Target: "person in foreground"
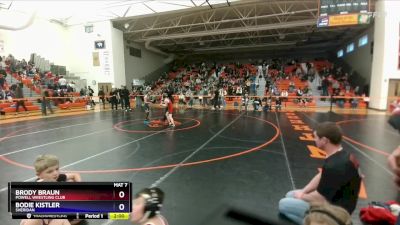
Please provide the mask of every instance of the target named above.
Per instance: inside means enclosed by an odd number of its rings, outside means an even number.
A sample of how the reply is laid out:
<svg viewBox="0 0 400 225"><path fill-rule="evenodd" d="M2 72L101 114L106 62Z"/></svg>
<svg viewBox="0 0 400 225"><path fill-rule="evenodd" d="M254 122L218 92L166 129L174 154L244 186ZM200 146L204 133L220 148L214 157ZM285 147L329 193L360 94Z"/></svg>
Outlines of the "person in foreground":
<svg viewBox="0 0 400 225"><path fill-rule="evenodd" d="M309 210L311 204L319 204L328 203L342 207L350 214L354 211L358 198L361 181L361 175L359 169L359 164L355 156L344 150L341 145L342 137L342 133L340 129L335 123L329 122L325 122L318 125L314 131L314 139L316 146L326 153L326 157L322 169L304 188L288 192L284 198L279 201L279 212L297 224L302 224L306 211Z"/></svg>
<svg viewBox="0 0 400 225"><path fill-rule="evenodd" d="M59 160L57 156L48 154L40 155L35 159L34 166L36 172L37 178L36 182L80 182L82 181L81 177L79 173L60 173L59 168ZM25 219L21 221L20 225L71 225L79 224L82 220L76 220L54 219Z"/></svg>
<svg viewBox="0 0 400 225"><path fill-rule="evenodd" d="M131 217L130 221L134 224L143 225L168 225L167 220L160 213L164 199L164 192L160 189L155 187L153 188L146 188L140 191L135 195L135 199L133 201L133 205L132 210Z"/></svg>

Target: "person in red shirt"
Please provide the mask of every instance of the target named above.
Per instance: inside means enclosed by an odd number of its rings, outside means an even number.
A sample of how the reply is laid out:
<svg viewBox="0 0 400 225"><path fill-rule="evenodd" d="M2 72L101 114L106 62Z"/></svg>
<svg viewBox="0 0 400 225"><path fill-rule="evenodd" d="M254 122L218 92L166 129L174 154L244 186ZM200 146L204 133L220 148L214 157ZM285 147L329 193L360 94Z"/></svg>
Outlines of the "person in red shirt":
<svg viewBox="0 0 400 225"><path fill-rule="evenodd" d="M167 107L167 109L165 115L168 121L170 127L175 127L175 125L174 120L172 116L173 112L173 98L171 94L169 94L165 93L164 96L166 95L166 96L161 104L162 106Z"/></svg>

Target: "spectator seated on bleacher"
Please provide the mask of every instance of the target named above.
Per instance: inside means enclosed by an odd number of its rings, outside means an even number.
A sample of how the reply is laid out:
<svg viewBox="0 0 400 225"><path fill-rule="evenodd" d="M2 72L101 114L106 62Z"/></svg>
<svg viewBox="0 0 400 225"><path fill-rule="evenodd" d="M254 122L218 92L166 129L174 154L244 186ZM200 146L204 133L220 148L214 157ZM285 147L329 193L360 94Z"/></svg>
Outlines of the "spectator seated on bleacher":
<svg viewBox="0 0 400 225"><path fill-rule="evenodd" d="M275 104L275 110L281 110L282 106L282 101L280 97L276 97Z"/></svg>
<svg viewBox="0 0 400 225"><path fill-rule="evenodd" d="M250 101L249 97L247 93L245 93L241 98L241 102L240 111L242 108L243 105L246 112L247 111L249 102Z"/></svg>
<svg viewBox="0 0 400 225"><path fill-rule="evenodd" d="M179 100L178 104L181 105L186 105L185 96L182 91L181 91L178 98L179 98Z"/></svg>
<svg viewBox="0 0 400 225"><path fill-rule="evenodd" d="M359 99L355 98L350 100L351 106L353 108L357 108L359 103Z"/></svg>
<svg viewBox="0 0 400 225"><path fill-rule="evenodd" d="M222 86L229 96L241 96L245 93L255 94L255 88L259 82L255 82L257 75L261 75L260 69L251 64L247 64L241 65L237 63L223 64L209 64L202 62L197 64L184 64L181 66L175 65L173 70L163 75L155 82L149 85L154 93L160 92L161 93L167 89L176 94L182 92L187 93L190 89L194 97L187 96L187 101L194 100L194 105L198 102L205 102L206 91L218 89ZM307 70L304 71L300 63L295 61L291 64L287 66L282 66L282 63L275 60L269 65L262 68L262 76L265 70L266 89L265 95L281 96L281 101L285 101L289 96L298 95L297 90L299 89L303 92L296 102L304 105L308 102L312 103L311 92L307 90L305 79L303 76L312 75L317 72L330 78L324 79L321 89L324 95L329 95L328 92L333 93L333 90L346 90L346 95L353 92L348 77L344 74L342 69L333 67L331 63L320 60L307 63ZM232 97L225 99L230 104L238 104L238 100ZM196 98L195 96L203 95L203 99ZM346 108L350 105L348 101ZM223 98L221 102L223 105Z"/></svg>
<svg viewBox="0 0 400 225"><path fill-rule="evenodd" d="M258 111L261 105L261 99L259 97L255 97L257 98L254 98L253 103L253 107L254 111Z"/></svg>
<svg viewBox="0 0 400 225"><path fill-rule="evenodd" d="M67 80L62 76L60 76L60 79L59 77L58 82L60 89L66 90L67 88Z"/></svg>
<svg viewBox="0 0 400 225"><path fill-rule="evenodd" d="M4 89L0 89L0 100L6 100L6 91Z"/></svg>
<svg viewBox="0 0 400 225"><path fill-rule="evenodd" d="M313 100L312 96L313 96L312 90L307 87L304 87L306 88L302 91L304 92L303 96L307 97L305 98L308 103L311 103Z"/></svg>
<svg viewBox="0 0 400 225"><path fill-rule="evenodd" d="M280 96L281 94L279 90L279 88L275 87L272 89L272 94L275 96Z"/></svg>
<svg viewBox="0 0 400 225"><path fill-rule="evenodd" d="M266 97L268 98L264 98L265 103L263 109L266 113L267 112L271 110L272 108L272 98L270 97Z"/></svg>
<svg viewBox="0 0 400 225"><path fill-rule="evenodd" d="M288 88L289 92L290 93L291 93L295 91L295 85L293 81L292 80L289 84L289 90Z"/></svg>
<svg viewBox="0 0 400 225"><path fill-rule="evenodd" d="M345 97L345 95L343 91L340 91L338 95L336 95L340 97L336 99L337 104L340 108L344 108L345 102L345 98L339 98L341 97Z"/></svg>
<svg viewBox="0 0 400 225"><path fill-rule="evenodd" d="M303 98L299 98L302 97L304 93L302 89L298 88L296 92L296 96L299 97L295 99L295 102L301 102L299 101Z"/></svg>

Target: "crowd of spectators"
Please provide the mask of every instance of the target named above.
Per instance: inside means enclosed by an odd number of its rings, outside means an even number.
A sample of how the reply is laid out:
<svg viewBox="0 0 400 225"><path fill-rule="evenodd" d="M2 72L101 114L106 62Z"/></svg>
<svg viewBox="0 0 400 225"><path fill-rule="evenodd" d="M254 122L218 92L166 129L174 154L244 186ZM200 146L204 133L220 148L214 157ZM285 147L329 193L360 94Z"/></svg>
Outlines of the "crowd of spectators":
<svg viewBox="0 0 400 225"><path fill-rule="evenodd" d="M276 59L268 63L266 61L258 63L259 65L252 64L230 63L226 64L208 63L203 62L199 63L175 65L170 73L165 73L157 80L146 86L145 90L152 90L152 94L159 95L166 91L171 92L179 97L179 102L183 104L188 104L190 108L196 100L201 105L214 104L211 100L218 94L222 105L224 105L225 96L229 96L227 100L234 96L241 96L243 99L246 94L252 103L256 102L267 104L268 100L282 98L278 101L288 101L288 96L298 96L297 102L304 105L312 101L309 97L313 94L307 84L307 80L312 81L317 73L312 63L306 63L304 70L301 64L293 60L285 64Z"/></svg>
<svg viewBox="0 0 400 225"><path fill-rule="evenodd" d="M11 105L7 104L3 104L1 110L3 115L6 112L13 112L9 108L14 108L17 115L21 105L28 112L28 108L25 105L25 97L23 89L25 86L31 93L35 92L41 96L36 101L41 102L42 115L47 115L47 107L52 114L53 112L52 105L63 107L59 104L71 103L77 99L72 98L77 95L74 82L68 82L64 77L57 74L54 75L51 71L42 71L37 67L35 65L33 61L26 61L25 59L17 60L12 54L0 57L0 100L5 100L6 103L12 103ZM32 103L29 103L32 110L37 110L37 106L32 108ZM47 97L54 97L50 99ZM7 82L7 80L12 82Z"/></svg>
<svg viewBox="0 0 400 225"><path fill-rule="evenodd" d="M319 87L322 96L338 96L333 100L339 107L343 107L347 101L355 108L359 105L359 98L348 99L344 97L360 96L364 93L358 86L352 87L350 82L351 76L342 69L327 61L313 61L301 63L295 60L285 62L275 59L251 64L233 63L220 64L216 63L181 63L175 62L170 72L164 74L157 80L142 87L133 87L129 94L139 105L142 100L140 96L150 91L155 95L161 95L165 92L175 94L180 103L191 107L195 104L220 108L225 106L226 102L237 96L241 98L241 104L252 104L254 108L260 109L265 107L270 108L273 102L277 101L279 106L291 101L304 106L313 101L312 97L313 93L307 82L319 78L321 82ZM78 90L81 96L90 96L87 87L77 90L74 83L66 80L63 76L55 75L48 71L40 71L32 61L17 60L11 55L0 57L0 99L9 99L15 97L15 87L6 83L6 76L11 75L20 82L30 80L29 84L43 95L43 89L47 89L50 97L66 97ZM111 96L116 90L119 94L122 89L114 89L109 93L104 93L105 96Z"/></svg>
<svg viewBox="0 0 400 225"><path fill-rule="evenodd" d="M368 96L368 86L361 88L357 85L352 84L352 75L345 71L344 71L343 67L332 64L331 67L324 67L319 74L321 79L321 83L320 87L322 96L335 96L332 100L334 104L335 102L339 108L344 108L346 103L350 104L351 108L357 108L360 102L366 100L366 96ZM363 97L362 101L360 97Z"/></svg>
<svg viewBox="0 0 400 225"><path fill-rule="evenodd" d="M6 82L6 77L9 76L16 80L18 84L27 81L25 84L35 90L49 89L52 96L57 96L64 95L67 93L75 92L75 86L74 82L69 82L62 76L57 75L59 74L54 74L50 71L42 71L36 67L33 61L28 61L28 63L25 59L19 60L15 59L13 55L9 54L7 57L5 56L0 57L0 99L4 99L11 98L15 96L15 84L11 85Z"/></svg>

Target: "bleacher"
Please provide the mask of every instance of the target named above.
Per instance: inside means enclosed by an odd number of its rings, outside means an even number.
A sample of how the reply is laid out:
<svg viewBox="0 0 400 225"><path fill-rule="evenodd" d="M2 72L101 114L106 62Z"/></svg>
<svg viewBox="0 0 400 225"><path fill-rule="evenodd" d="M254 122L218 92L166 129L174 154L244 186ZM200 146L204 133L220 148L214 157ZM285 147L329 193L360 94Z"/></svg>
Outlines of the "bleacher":
<svg viewBox="0 0 400 225"><path fill-rule="evenodd" d="M6 63L6 67L4 68L7 74L5 83L3 89L10 92L11 85L19 84L19 83L23 84L23 92L26 106L29 111L36 111L41 110L40 100L42 93L46 88L49 92L51 97L54 93L52 89L48 89L47 85L42 81L42 83L36 81L33 79L38 79L36 75L32 77L22 74L21 75L15 71L11 71L10 65ZM45 74L41 79L51 79L55 80L57 78L52 74L50 70L58 72L65 73L65 67L61 66L57 66L52 64L47 60L35 54L31 54L31 62L34 62L35 68L41 71L50 71ZM64 98L52 99L54 100L54 104L58 105L58 109L65 109L78 108L82 107L84 110L87 100L78 99L71 103L64 103L58 104L58 101L63 102L68 98L75 100L79 96L79 92L71 92L66 94ZM16 99L13 98L11 101L8 99L0 100L0 112L3 114L7 113L16 112ZM22 69L27 72L24 74L28 74L28 67L31 68L29 65L25 68ZM23 107L19 107L21 111L24 111Z"/></svg>
<svg viewBox="0 0 400 225"><path fill-rule="evenodd" d="M4 113L7 113L16 112L16 102L9 103L5 102L6 103L0 103L0 111ZM40 110L40 107L36 105L35 104L34 106L32 101L25 101L25 105L29 112L30 111L35 111ZM22 107L19 107L19 111L24 111L26 110Z"/></svg>
<svg viewBox="0 0 400 225"><path fill-rule="evenodd" d="M268 74L273 81L273 85L275 86L279 93L283 90L289 90L291 84L294 91L289 92L288 97L282 103L283 107L291 108L292 107L318 107L317 100L325 96L315 96L313 92L314 96L310 96L305 93L304 96L297 96L296 90L301 89L310 88L310 83L302 78L300 74L305 74L305 63L296 63L296 64L283 66L281 71L274 69L268 70ZM239 81L245 91L245 77L251 79L257 79L258 72L257 67L251 64L244 64L239 66L233 63L229 64L219 65L219 68L226 68L218 73L218 79L230 84L230 79L233 79L232 84L234 91L239 84L234 82ZM153 91L159 92L171 83L179 78L182 88L186 82L194 82L201 72L199 68L192 68L188 70L184 67L179 67L174 71L170 71L167 76L167 79L155 82L153 86ZM30 89L30 97L34 97L27 104L29 111L40 110L40 104L36 100L41 98L41 93L47 86L42 84L38 85L33 79L33 77L25 76L21 76L14 72L9 76L16 81L21 82L25 87ZM84 109L87 103L87 99L81 99L78 92L69 93L63 98L53 99L54 104L59 110L80 109ZM366 108L367 104L363 98L356 96L353 89L340 98L344 98L343 104L336 101L335 106L346 108L352 108L351 99L358 98L357 108ZM224 100L227 108L237 108L242 104L242 97L234 95L232 96L225 96ZM331 68L333 64L328 61L311 61L317 75L326 68ZM4 113L15 112L15 104L5 102L0 106L0 110ZM39 61L40 66L44 68L51 66L47 61L37 55L32 57ZM266 98L277 97L266 91L265 96L258 96L264 103ZM205 81L216 72L215 68L208 69ZM205 83L199 84L191 84L195 92L200 90ZM48 73L41 79L55 79L54 74ZM333 79L331 77L331 82L328 90L330 95L333 93L332 84ZM208 96L201 97L212 99L212 94L210 91ZM51 98L54 92L52 89L48 89ZM9 90L10 84L6 83L4 88ZM250 96L250 106L255 96ZM192 100L197 101L198 96L194 95ZM175 103L179 102L177 94L175 97ZM342 84L340 88L343 93L345 88ZM237 75L234 79L232 76L232 72ZM276 104L272 99L272 108ZM8 67L6 72L11 73ZM299 104L304 102L305 100L306 104ZM26 93L23 94L26 98Z"/></svg>
<svg viewBox="0 0 400 225"><path fill-rule="evenodd" d="M304 68L306 68L305 63L296 63L298 64L284 66L282 71L271 69L268 72L271 77L278 77L279 73L283 73L285 78L280 77L275 80L275 84L280 93L283 90L288 90L291 83L296 91L298 89L311 88L310 83L306 80L301 79L300 77L296 75L296 70L301 69L301 74L305 74ZM317 107L317 100L324 98L329 98L333 94L332 81L328 89L330 96L319 96L317 92L313 92L313 96L297 96L296 92L289 92L289 96L288 101L284 102L285 107L294 107L299 106L300 99L307 99L307 107ZM362 96L357 96L353 86L350 91L346 92L343 84L341 82L340 91L344 93L344 96L336 97L335 98L343 99L344 103L339 105L337 100L334 106L346 108L354 108L351 103L352 99L357 99L356 108L361 109L366 108L368 103ZM175 72L170 72L168 76L169 80L174 79L180 74L183 82L187 81L192 75L196 76L198 73L198 69L192 69L192 71L185 73L185 67L181 67ZM318 60L309 62L313 67L316 73L316 76L326 68L332 68L333 64L326 60ZM254 65L248 64L244 64L240 69L233 64L226 65L221 65L234 70L239 69L240 76L242 77L246 70L249 70L251 75L254 76L257 74L257 69ZM241 99L241 98L234 96L225 96L225 101L227 105L238 105ZM225 72L220 72L221 77L229 76ZM270 95L266 92L264 96L258 96L262 99ZM211 74L216 70L212 70L208 72ZM158 89L164 85L158 85Z"/></svg>

